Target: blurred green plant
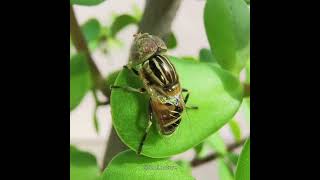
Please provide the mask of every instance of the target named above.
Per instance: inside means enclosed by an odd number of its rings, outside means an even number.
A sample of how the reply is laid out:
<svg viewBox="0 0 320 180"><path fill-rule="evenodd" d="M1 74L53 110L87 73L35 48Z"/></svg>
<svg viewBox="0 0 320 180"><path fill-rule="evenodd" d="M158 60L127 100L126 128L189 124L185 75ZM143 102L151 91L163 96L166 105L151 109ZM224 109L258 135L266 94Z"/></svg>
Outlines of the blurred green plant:
<svg viewBox="0 0 320 180"><path fill-rule="evenodd" d="M245 65L249 57L250 53L250 18L249 9L245 1L241 0L208 0L205 5L204 16L205 27L208 39L211 49L214 49L214 55L222 68L226 69L232 72L237 76Z"/></svg>
<svg viewBox="0 0 320 180"><path fill-rule="evenodd" d="M93 60L91 53L97 51L108 53L114 48L121 48L123 43L117 36L122 30L132 25L138 27L144 15L137 5L133 5L132 12L121 14L114 14L109 25L94 18L89 19L81 25L77 24L73 9L73 5L92 6L101 4L105 0L70 0L71 8L71 18L70 65L70 111L76 109L87 94L92 95L95 101L94 112L92 118L97 134L100 128L97 115L98 107L111 104L113 126L122 142L131 149L120 153L114 157L102 174L93 155L87 152L81 151L74 146L70 146L70 180L124 179L128 176L132 179L194 179L191 175L192 168L213 160L217 160L219 179L224 180L249 180L250 156L250 140L247 141L240 155L232 151L243 145L246 139L242 134L241 129L235 118L235 114L240 111L244 111L249 123L250 120L250 1L238 0L207 0L204 10L204 24L210 48L201 48L197 57L190 56L170 57L178 72L182 86L190 90L189 104L198 106L199 110L189 110L183 114L182 121L177 130L171 137L161 137L153 124L140 156L135 154L147 123L147 113L148 97L119 90L110 91L109 87L114 84L119 85L129 85L133 87L142 87L141 81L125 68L114 71L105 77L100 73ZM196 154L192 161L180 160L175 162L165 159L193 148ZM236 142L226 145L220 134L220 129L227 124ZM171 32L164 37L168 49L178 48L178 39L173 31L168 31ZM245 81L241 82L239 76L241 71L245 72ZM175 169L160 171L154 168L170 167ZM100 100L98 95L99 91L103 94L106 100ZM161 16L158 23L162 23Z"/></svg>
<svg viewBox="0 0 320 180"><path fill-rule="evenodd" d="M238 161L237 168L235 174L235 180L249 180L250 178L250 139L248 139L243 148Z"/></svg>
<svg viewBox="0 0 320 180"><path fill-rule="evenodd" d="M73 180L99 180L101 172L97 164L96 158L91 154L88 152L82 151L78 149L74 146L70 145L70 179Z"/></svg>

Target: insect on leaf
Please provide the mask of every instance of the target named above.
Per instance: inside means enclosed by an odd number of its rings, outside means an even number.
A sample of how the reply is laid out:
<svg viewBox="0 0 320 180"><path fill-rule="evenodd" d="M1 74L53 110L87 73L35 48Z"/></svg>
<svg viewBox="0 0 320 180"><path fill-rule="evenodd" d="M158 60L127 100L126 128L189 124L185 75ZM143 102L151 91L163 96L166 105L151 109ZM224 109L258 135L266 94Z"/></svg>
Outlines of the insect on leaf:
<svg viewBox="0 0 320 180"><path fill-rule="evenodd" d="M187 105L194 105L199 107L199 110L191 109L183 112L181 122L177 130L169 137L164 137L159 134L156 128L156 122L152 125L146 139L141 153L146 156L150 157L159 158L171 156L185 151L199 144L215 132L216 132L234 116L241 104L243 94L243 90L238 79L230 73L214 65L208 67L208 63L202 63L194 61L187 61L173 57L170 57L171 62L174 64L180 79L181 86L190 91L190 96ZM132 149L136 151L139 146L142 137L146 128L148 119L148 108L149 96L141 94L129 92L122 89L114 89L111 93L111 109L113 124L121 140ZM141 80L130 71L124 68L119 74L114 85L125 86L130 86L134 88L138 88L143 87Z"/></svg>

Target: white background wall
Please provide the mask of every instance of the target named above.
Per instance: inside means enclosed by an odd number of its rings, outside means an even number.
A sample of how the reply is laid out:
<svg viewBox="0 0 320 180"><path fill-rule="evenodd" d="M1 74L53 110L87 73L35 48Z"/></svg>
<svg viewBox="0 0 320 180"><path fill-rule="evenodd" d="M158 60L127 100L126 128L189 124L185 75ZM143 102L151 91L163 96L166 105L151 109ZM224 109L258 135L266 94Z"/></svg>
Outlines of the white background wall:
<svg viewBox="0 0 320 180"><path fill-rule="evenodd" d="M108 135L109 135L111 122L110 107L104 106L98 109L98 117L100 125L100 134L95 133L92 118L94 103L93 96L89 93L83 100L81 104L70 114L70 143L75 145L81 149L86 150L95 154L100 164L102 163L102 159ZM169 52L170 55L183 56L188 55L197 57L200 49L209 46L206 36L203 21L203 11L206 0L183 0L181 6L173 23L172 29L176 36L178 43L177 48ZM111 16L115 13L119 14L132 12L133 3L143 10L145 1L131 0L132 1L118 0L108 0L97 6L89 7L79 6L75 6L76 15L80 24L84 23L87 19L94 17L100 20L101 24L110 24ZM109 73L120 68L127 63L128 53L132 40L132 36L137 30L136 26L132 25L122 31L118 35L119 39L124 43L124 47L110 49L109 54L105 55L101 53L97 52L93 54L93 58L101 71L105 76ZM215 162L211 162L204 165L193 169L193 175L196 179L205 180L212 180L219 179L217 173ZM241 112L237 116L243 131L244 136L249 135L249 125L244 119ZM227 143L234 142L227 126L222 129L221 134ZM176 160L178 158L193 159L193 151L191 150L175 157Z"/></svg>

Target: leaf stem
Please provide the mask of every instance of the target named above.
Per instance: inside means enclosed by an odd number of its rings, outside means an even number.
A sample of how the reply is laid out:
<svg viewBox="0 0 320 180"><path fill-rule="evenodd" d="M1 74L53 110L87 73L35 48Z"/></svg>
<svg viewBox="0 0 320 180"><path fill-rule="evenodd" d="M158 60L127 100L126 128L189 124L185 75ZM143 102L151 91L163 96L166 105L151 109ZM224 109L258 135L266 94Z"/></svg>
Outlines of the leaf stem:
<svg viewBox="0 0 320 180"><path fill-rule="evenodd" d="M195 158L191 161L191 165L192 167L196 167L206 163L214 160L217 159L217 158L222 156L222 155L218 153L213 153L215 154L211 154L205 157L200 159L196 158ZM227 146L228 153L229 152L230 152L243 145L247 139L248 138L245 138L237 142L235 142Z"/></svg>
<svg viewBox="0 0 320 180"><path fill-rule="evenodd" d="M110 103L109 99L105 101L100 101L98 97L97 96L96 88L95 90L93 87L92 92L95 102L96 106L101 106L110 104Z"/></svg>
<svg viewBox="0 0 320 180"><path fill-rule="evenodd" d="M243 84L244 88L244 97L250 97L250 84L246 83Z"/></svg>

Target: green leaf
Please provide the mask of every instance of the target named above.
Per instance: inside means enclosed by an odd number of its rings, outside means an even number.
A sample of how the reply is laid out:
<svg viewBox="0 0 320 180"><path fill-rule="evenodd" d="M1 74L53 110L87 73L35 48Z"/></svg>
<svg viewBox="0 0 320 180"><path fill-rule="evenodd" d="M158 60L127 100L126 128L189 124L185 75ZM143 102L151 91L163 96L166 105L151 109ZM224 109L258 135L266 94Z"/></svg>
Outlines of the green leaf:
<svg viewBox="0 0 320 180"><path fill-rule="evenodd" d="M70 38L70 59L76 52L76 50L71 39L71 36Z"/></svg>
<svg viewBox="0 0 320 180"><path fill-rule="evenodd" d="M217 161L218 168L219 180L232 180L234 179L233 176L231 169L229 168L225 161L221 158L220 157Z"/></svg>
<svg viewBox="0 0 320 180"><path fill-rule="evenodd" d="M250 123L250 97L247 97L243 99L242 103L241 108L245 115L245 119Z"/></svg>
<svg viewBox="0 0 320 180"><path fill-rule="evenodd" d="M186 160L180 160L176 161L177 164L181 166L186 173L191 175L192 173L192 168L190 162Z"/></svg>
<svg viewBox="0 0 320 180"><path fill-rule="evenodd" d="M211 148L213 148L213 150L222 155L225 155L227 152L227 148L224 142L224 141L218 133L216 133L212 135L207 139L206 140L206 141Z"/></svg>
<svg viewBox="0 0 320 180"><path fill-rule="evenodd" d="M89 20L85 22L82 26L82 31L84 35L87 42L94 41L92 40L97 40L100 34L101 28L101 26L98 20L96 19L89 19Z"/></svg>
<svg viewBox="0 0 320 180"><path fill-rule="evenodd" d="M237 142L241 141L241 137L242 137L241 133L241 129L239 124L238 123L235 119L233 119L229 122L229 126L232 133L234 137Z"/></svg>
<svg viewBox="0 0 320 180"><path fill-rule="evenodd" d="M118 71L115 71L109 74L106 79L105 82L106 80L106 84L110 86L113 85L117 77L120 72L120 70L116 70Z"/></svg>
<svg viewBox="0 0 320 180"><path fill-rule="evenodd" d="M75 146L70 145L70 180L98 180L100 175L100 171L95 157L91 154L90 153L78 150Z"/></svg>
<svg viewBox="0 0 320 180"><path fill-rule="evenodd" d="M166 44L168 49L172 49L176 48L177 44L177 41L175 36L173 32L170 32L169 36L167 38Z"/></svg>
<svg viewBox="0 0 320 180"><path fill-rule="evenodd" d="M89 19L89 20L85 22L82 26L82 31L87 42L90 50L93 50L97 48L99 44L98 41L100 37L102 34L102 29L101 25L97 19Z"/></svg>
<svg viewBox="0 0 320 180"><path fill-rule="evenodd" d="M97 5L105 1L103 0L70 0L70 3L74 5L78 5L91 6Z"/></svg>
<svg viewBox="0 0 320 180"><path fill-rule="evenodd" d="M201 62L206 62L217 63L216 59L215 58L210 50L206 48L202 48L199 53L199 58Z"/></svg>
<svg viewBox="0 0 320 180"><path fill-rule="evenodd" d="M179 58L185 61L196 61L194 62L200 61L194 57L190 56L183 56Z"/></svg>
<svg viewBox="0 0 320 180"><path fill-rule="evenodd" d="M196 155L197 159L201 159L205 157L210 153L212 152L212 148L211 148L207 145L208 144L203 142L194 147L195 152L196 150Z"/></svg>
<svg viewBox="0 0 320 180"><path fill-rule="evenodd" d="M92 82L91 80L89 68L84 54L76 54L71 58L70 65L70 111L74 109L77 105L78 106L83 98L90 89L92 86Z"/></svg>
<svg viewBox="0 0 320 180"><path fill-rule="evenodd" d="M122 152L115 156L104 171L102 177L103 180L128 180L126 179L135 180L149 179L156 180L177 180L184 179L182 180L195 179L189 174L184 169L174 162L166 159L155 159L137 155L136 153L130 150Z"/></svg>
<svg viewBox="0 0 320 180"><path fill-rule="evenodd" d="M250 14L249 9L246 3L242 0L207 0L205 7L204 18L206 32L209 42L211 48L214 52L214 55L221 67L230 71L237 75L245 65L250 53Z"/></svg>
<svg viewBox="0 0 320 180"><path fill-rule="evenodd" d="M236 180L250 180L250 138L248 138L243 148L239 158L236 170L235 177Z"/></svg>
<svg viewBox="0 0 320 180"><path fill-rule="evenodd" d="M137 24L138 22L138 20L134 17L130 15L126 14L118 16L117 16L113 22L111 26L111 36L114 37L115 37L118 32L119 32L125 27L131 24Z"/></svg>
<svg viewBox="0 0 320 180"><path fill-rule="evenodd" d="M203 63L192 61L186 61L174 57L170 57L171 61L175 66L180 79L181 86L189 90L191 94L187 105L195 105L200 108L196 110L188 109L188 116L185 110L182 116L182 120L177 130L169 137L164 137L160 135L156 129L156 123L152 124L141 153L150 157L158 158L171 156L185 151L199 144L212 134L217 131L231 119L237 111L241 103L243 90L238 79L228 72L213 65L209 67L207 63ZM129 92L121 89L113 89L111 95L111 109L113 124L119 136L127 146L136 151L138 147L147 125L148 115L148 105L149 99L147 95ZM118 76L114 85L127 86L138 88L143 87L141 80L130 71L124 68Z"/></svg>
<svg viewBox="0 0 320 180"><path fill-rule="evenodd" d="M227 157L227 158L232 164L236 166L238 161L239 155L235 153L231 152L229 153L228 153L226 157Z"/></svg>

